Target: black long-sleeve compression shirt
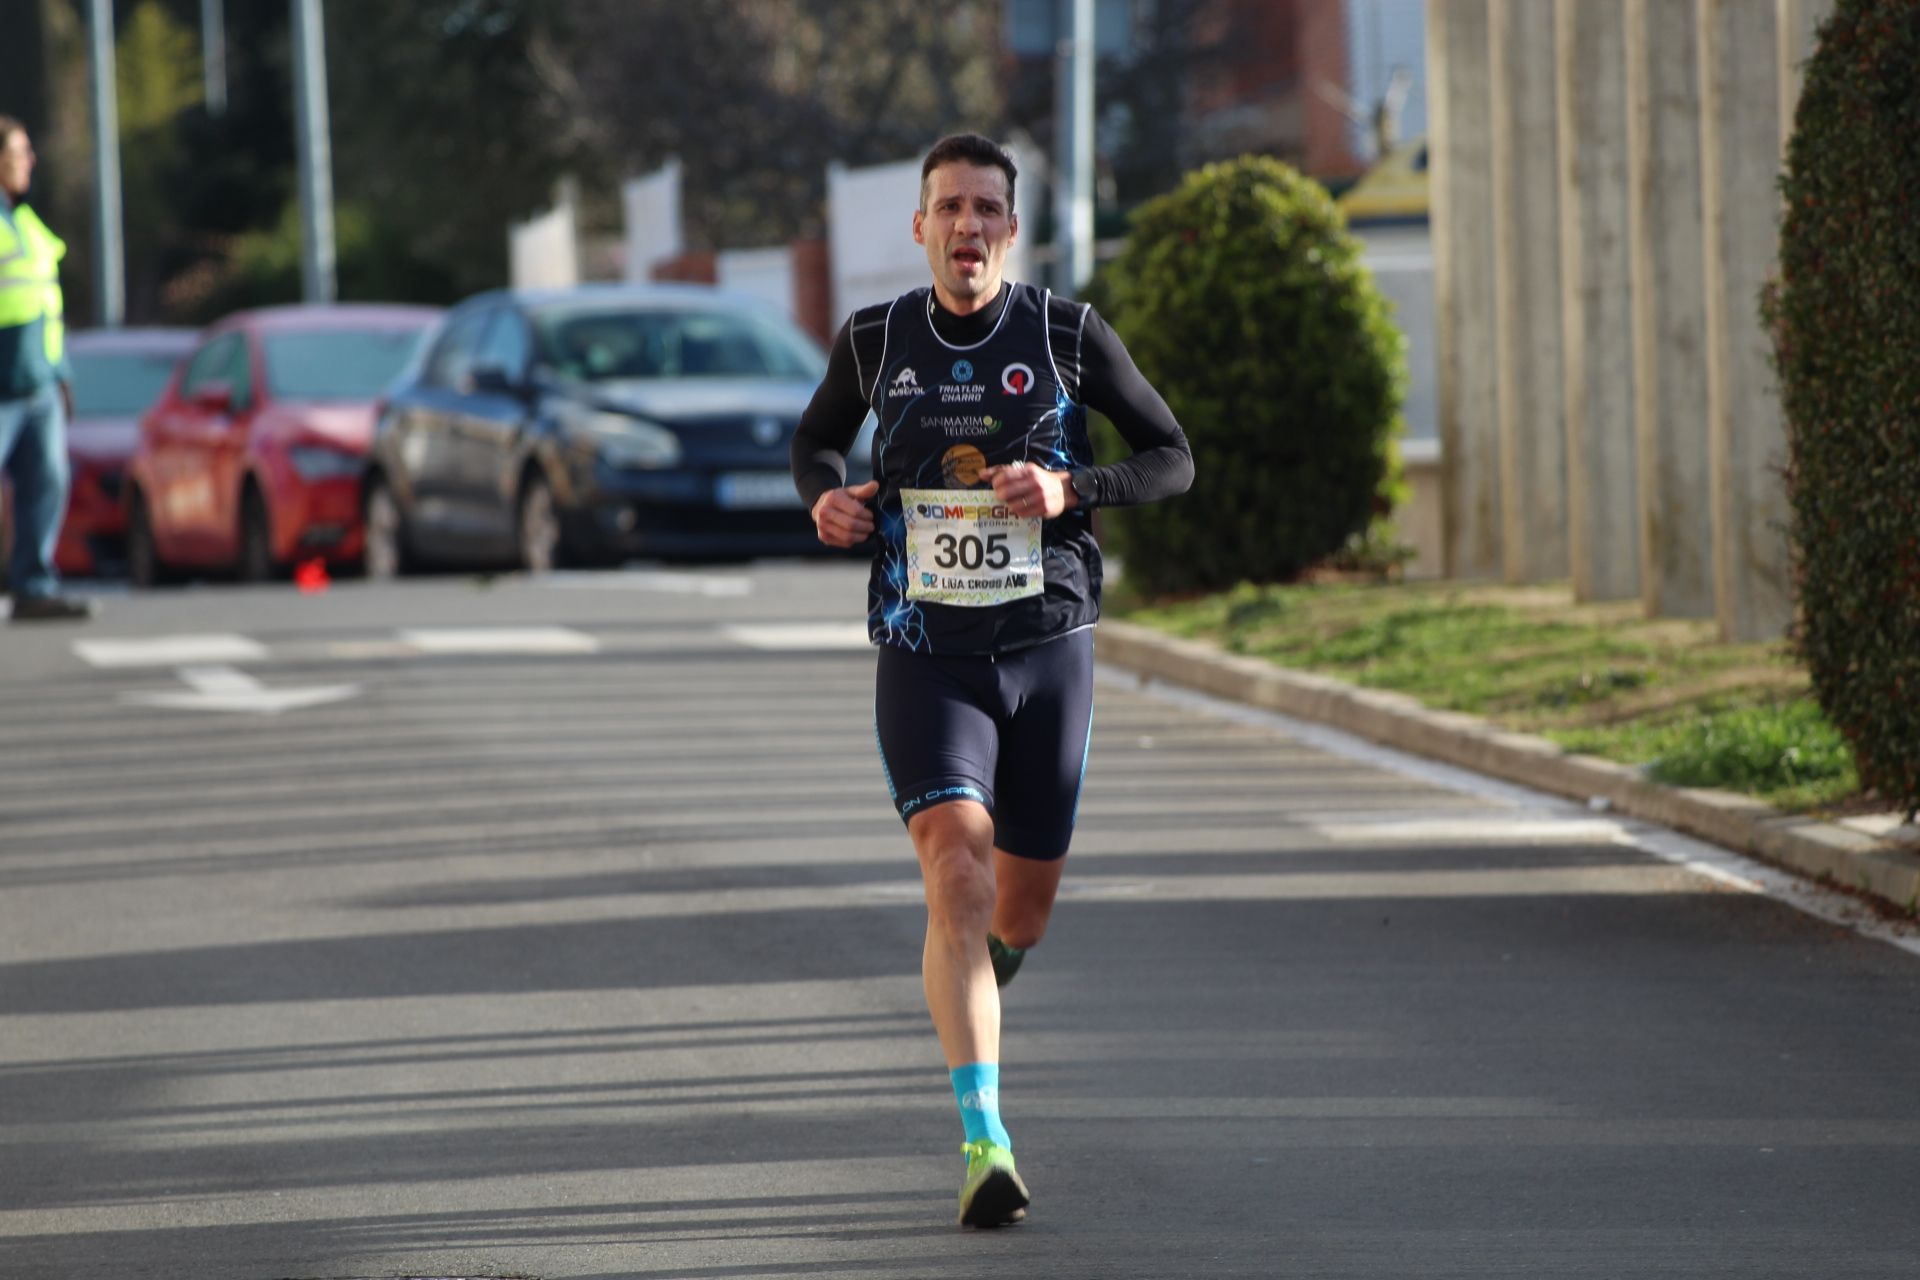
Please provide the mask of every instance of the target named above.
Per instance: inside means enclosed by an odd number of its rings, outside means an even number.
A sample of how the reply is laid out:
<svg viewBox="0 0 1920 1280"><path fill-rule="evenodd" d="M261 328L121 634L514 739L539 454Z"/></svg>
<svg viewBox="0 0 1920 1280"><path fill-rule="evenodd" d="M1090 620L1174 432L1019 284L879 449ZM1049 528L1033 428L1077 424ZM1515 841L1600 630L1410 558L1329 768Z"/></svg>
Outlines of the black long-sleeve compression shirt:
<svg viewBox="0 0 1920 1280"><path fill-rule="evenodd" d="M1193 477L1192 455L1186 437L1166 402L1139 371L1115 331L1090 305L1054 298L1049 301L1048 320L1055 347L1053 354L1072 399L1108 417L1134 454L1120 462L1084 468L1075 478L1084 506L1132 506L1185 492ZM791 446L791 463L797 488L809 510L827 490L845 484L845 458L872 403L883 352L887 303L857 310L840 331L831 349L827 373L801 419ZM999 322L1012 290L1003 287L992 305L963 317L933 305L930 313L935 330L946 341L964 346L984 339Z"/></svg>

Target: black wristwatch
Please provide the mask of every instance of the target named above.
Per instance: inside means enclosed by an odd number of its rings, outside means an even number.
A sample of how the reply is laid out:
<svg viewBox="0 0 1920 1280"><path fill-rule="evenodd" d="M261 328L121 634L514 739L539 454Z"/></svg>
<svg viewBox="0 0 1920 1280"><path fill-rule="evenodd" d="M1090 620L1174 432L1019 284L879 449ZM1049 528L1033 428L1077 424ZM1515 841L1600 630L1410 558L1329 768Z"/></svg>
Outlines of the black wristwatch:
<svg viewBox="0 0 1920 1280"><path fill-rule="evenodd" d="M1098 491L1097 479L1092 467L1080 467L1069 472L1069 483L1077 497L1079 506L1090 508L1094 507Z"/></svg>

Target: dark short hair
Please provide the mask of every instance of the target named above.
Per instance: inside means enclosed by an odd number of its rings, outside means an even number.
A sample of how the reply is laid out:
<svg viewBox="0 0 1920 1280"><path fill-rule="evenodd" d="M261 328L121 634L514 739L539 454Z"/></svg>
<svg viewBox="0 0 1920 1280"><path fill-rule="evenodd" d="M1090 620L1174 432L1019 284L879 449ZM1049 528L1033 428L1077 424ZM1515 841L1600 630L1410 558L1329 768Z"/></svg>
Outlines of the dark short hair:
<svg viewBox="0 0 1920 1280"><path fill-rule="evenodd" d="M1012 158L1006 150L990 139L975 133L960 133L944 137L933 146L923 162L920 192L920 209L925 212L927 179L935 169L950 163L962 162L981 167L998 167L1006 177L1009 213L1013 212L1017 169Z"/></svg>

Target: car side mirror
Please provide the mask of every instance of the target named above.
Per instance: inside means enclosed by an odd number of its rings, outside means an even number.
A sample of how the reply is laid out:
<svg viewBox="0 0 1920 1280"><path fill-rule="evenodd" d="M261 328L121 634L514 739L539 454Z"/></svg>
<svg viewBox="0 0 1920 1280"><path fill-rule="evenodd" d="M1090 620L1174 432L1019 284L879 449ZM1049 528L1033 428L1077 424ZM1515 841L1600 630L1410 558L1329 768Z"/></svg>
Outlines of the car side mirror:
<svg viewBox="0 0 1920 1280"><path fill-rule="evenodd" d="M214 380L200 384L191 395L190 402L196 407L212 413L229 414L233 411L233 389L231 384L223 380Z"/></svg>
<svg viewBox="0 0 1920 1280"><path fill-rule="evenodd" d="M521 389L519 382L503 367L495 364L477 364L470 370L470 382L473 392L487 394L518 395Z"/></svg>

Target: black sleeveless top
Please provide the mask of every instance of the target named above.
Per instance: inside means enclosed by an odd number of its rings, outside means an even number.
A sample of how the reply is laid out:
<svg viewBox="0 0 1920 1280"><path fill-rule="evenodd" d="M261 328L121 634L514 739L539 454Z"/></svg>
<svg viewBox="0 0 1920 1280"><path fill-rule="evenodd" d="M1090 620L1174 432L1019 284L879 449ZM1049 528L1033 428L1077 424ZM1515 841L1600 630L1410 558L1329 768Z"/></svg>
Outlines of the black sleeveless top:
<svg viewBox="0 0 1920 1280"><path fill-rule="evenodd" d="M881 483L876 498L878 545L870 578L869 632L875 643L918 652L980 656L1029 647L1096 623L1102 570L1088 510L1078 506L1042 523L1042 592L1036 595L979 608L908 599L906 531L901 489L991 489L980 469L1021 460L1062 472L1093 463L1084 407L1069 400L1049 339L1047 292L1031 285L1006 283L1010 296L998 323L986 338L965 347L947 342L932 327L930 286L898 297L886 313L884 350L871 397L878 424L873 440L872 474Z"/></svg>

